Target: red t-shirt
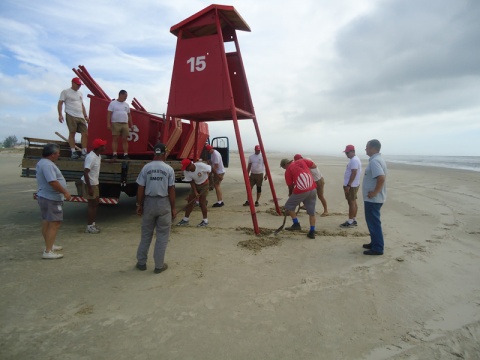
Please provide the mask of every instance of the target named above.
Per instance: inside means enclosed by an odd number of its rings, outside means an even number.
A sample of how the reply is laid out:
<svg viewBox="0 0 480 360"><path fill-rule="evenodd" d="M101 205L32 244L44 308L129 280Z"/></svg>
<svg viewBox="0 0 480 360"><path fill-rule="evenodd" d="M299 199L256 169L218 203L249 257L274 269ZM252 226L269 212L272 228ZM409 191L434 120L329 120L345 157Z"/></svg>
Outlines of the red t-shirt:
<svg viewBox="0 0 480 360"><path fill-rule="evenodd" d="M311 174L309 167L313 165L313 161L306 159L301 159L291 163L286 170L285 175L285 179L287 186L294 185L293 193L298 194L310 191L316 188L316 184Z"/></svg>

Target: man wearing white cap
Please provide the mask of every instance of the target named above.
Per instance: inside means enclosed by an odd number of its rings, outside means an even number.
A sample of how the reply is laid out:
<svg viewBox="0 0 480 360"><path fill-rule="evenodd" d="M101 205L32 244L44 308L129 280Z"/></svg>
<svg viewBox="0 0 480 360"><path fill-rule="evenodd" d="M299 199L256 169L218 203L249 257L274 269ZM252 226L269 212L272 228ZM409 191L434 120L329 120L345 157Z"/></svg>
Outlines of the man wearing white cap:
<svg viewBox="0 0 480 360"><path fill-rule="evenodd" d="M89 121L83 102L83 96L79 89L83 84L79 78L75 76L72 80L71 88L66 89L61 92L57 107L60 123L65 122L62 113L63 104L65 104L66 121L69 132L68 142L70 146L72 154L71 159L78 159L79 155L76 153L75 144L75 135L77 132L81 134L82 158L86 157L87 151L87 144L88 130L86 125Z"/></svg>
<svg viewBox="0 0 480 360"><path fill-rule="evenodd" d="M258 207L259 205L259 200L261 196L261 189L263 180L267 180L266 173L264 176L265 171L265 167L262 155L260 149L261 151L259 144L254 147L255 153L249 156L247 171L249 175L249 180L252 191L256 184L256 197L255 206ZM248 200L242 205L249 206L249 201Z"/></svg>

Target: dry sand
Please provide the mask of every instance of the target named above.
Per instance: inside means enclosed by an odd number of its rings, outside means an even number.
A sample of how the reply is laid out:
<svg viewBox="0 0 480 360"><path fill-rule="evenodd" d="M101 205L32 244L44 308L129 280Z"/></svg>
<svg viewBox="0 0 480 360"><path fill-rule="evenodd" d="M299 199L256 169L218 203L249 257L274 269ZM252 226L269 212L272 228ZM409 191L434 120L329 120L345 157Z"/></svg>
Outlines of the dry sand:
<svg viewBox="0 0 480 360"><path fill-rule="evenodd" d="M331 216L317 219L317 239L311 240L304 235L281 232L276 238L270 234L282 224L283 217L275 215L269 185L265 185L260 207L256 209L262 236L253 235L250 208L241 206L246 197L237 154L232 154L232 162L223 183L225 208L209 208L210 227L201 229L194 226L173 229L166 256L170 269L156 276L150 259L146 273L134 269L136 248L139 240L140 218L134 214L136 200L122 196L119 206L100 206L98 213L99 235L84 234L86 205L73 203L65 204L65 219L56 242L64 246L62 260L41 260L42 245L38 205L31 198L36 186L35 179L20 178L21 153L1 152L0 159L2 169L0 203L0 359L480 359L480 173L389 164L388 200L382 209L386 246L384 256L364 257L361 245L369 240L360 198L359 228L344 230L337 226L346 219L347 207L340 188L347 159L313 156L326 179L326 195ZM282 206L288 190L283 181L283 171L277 166L282 154L271 154L269 159L276 191ZM177 208L181 208L188 193L188 185L177 186ZM201 221L201 213L197 209L190 218L193 225ZM303 210L298 216L305 230L308 220ZM215 200L215 193L209 193L210 206ZM317 201L317 214L322 212L321 204Z"/></svg>

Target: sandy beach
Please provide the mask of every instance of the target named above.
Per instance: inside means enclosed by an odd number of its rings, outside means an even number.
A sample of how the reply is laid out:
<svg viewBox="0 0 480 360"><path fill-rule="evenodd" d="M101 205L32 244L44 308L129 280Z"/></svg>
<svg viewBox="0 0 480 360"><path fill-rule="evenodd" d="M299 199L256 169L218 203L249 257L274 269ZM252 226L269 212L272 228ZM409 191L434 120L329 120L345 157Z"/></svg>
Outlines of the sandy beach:
<svg viewBox="0 0 480 360"><path fill-rule="evenodd" d="M480 359L480 176L479 172L393 164L389 164L387 201L381 210L385 238L385 255L372 257L363 255L362 244L370 241L363 214L363 198L359 198L358 228L342 229L338 225L346 220L348 207L342 192L342 181L347 159L339 157L310 156L318 165L326 180L325 194L331 216L319 217L323 210L317 201L317 235L315 241L306 237L308 218L303 210L298 216L305 232L295 235L282 230L276 237L271 234L282 224L283 216L275 215L269 184L265 183L257 216L262 235L254 236L249 208L242 206L246 197L238 154L233 152L223 185L225 207L211 208L215 198L214 191L209 194L209 228L173 227L165 259L170 268L162 274L153 274L152 253L145 273L135 269L135 256L140 234L140 219L135 213L135 199L122 195L119 205L99 207L97 221L102 229L101 235L85 234L86 204L65 203L65 219L56 242L64 247L62 260L41 260L43 242L40 231L40 212L31 194L36 190L36 180L20 178L22 152L0 152L2 173L0 199L0 359L398 359ZM277 195L282 206L288 195L279 163L284 154L272 153L268 158ZM177 185L177 209L184 207L189 185ZM197 209L191 215L191 224L200 222L202 213ZM365 168L368 158L362 153L361 158ZM262 248L254 243L270 245Z"/></svg>

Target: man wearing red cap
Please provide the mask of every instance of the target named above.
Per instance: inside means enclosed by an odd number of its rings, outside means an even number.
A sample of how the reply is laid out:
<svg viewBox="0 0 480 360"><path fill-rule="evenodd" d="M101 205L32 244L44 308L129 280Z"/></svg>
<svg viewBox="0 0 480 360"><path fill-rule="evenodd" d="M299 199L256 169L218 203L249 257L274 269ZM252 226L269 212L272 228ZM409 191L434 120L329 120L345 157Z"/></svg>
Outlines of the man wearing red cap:
<svg viewBox="0 0 480 360"><path fill-rule="evenodd" d="M79 155L76 153L75 144L75 135L77 132L81 134L82 158L86 156L87 150L87 142L88 130L86 125L89 121L83 102L83 95L79 90L82 84L81 80L77 77L72 79L72 84L71 88L66 89L61 92L57 107L60 123L65 122L62 113L63 104L65 104L66 121L69 132L68 142L70 146L72 154L71 159L78 159Z"/></svg>
<svg viewBox="0 0 480 360"><path fill-rule="evenodd" d="M221 154L210 145L206 145L205 149L212 155L209 161L212 167L212 171L214 180L214 187L216 192L217 198L217 202L211 207L220 207L224 206L222 190L220 185L224 177L225 171Z"/></svg>
<svg viewBox="0 0 480 360"><path fill-rule="evenodd" d="M255 153L249 156L247 171L249 178L251 189L256 185L256 191L257 189L255 205L257 208L259 205L259 200L261 196L261 188L263 180L267 180L266 173L264 176L265 167L262 155L260 150L261 150L259 145L256 145L254 149ZM248 200L242 205L249 206L249 201Z"/></svg>
<svg viewBox="0 0 480 360"><path fill-rule="evenodd" d="M355 154L355 147L352 145L347 145L344 151L345 155L350 159L347 165L344 177L343 190L344 188L345 197L348 203L349 209L349 216L348 220L340 225L340 227L347 228L357 226L357 222L356 219L358 207L357 204L357 195L360 183L360 179L362 170L361 160Z"/></svg>
<svg viewBox="0 0 480 360"><path fill-rule="evenodd" d="M83 197L88 200L87 215L87 227L85 231L87 233L96 234L100 232L100 230L95 223L97 209L99 202L99 177L101 161L100 154L104 152L107 141L98 138L93 141L93 150L86 156L84 166L84 176L81 178L83 182Z"/></svg>
<svg viewBox="0 0 480 360"><path fill-rule="evenodd" d="M189 218L194 206L194 200L197 199L202 212L203 220L196 227L204 227L208 226L207 205L206 199L209 191L209 175L211 171L211 166L199 161L199 162L194 163L189 159L182 159L182 169L184 172L184 182L190 182L191 190L188 199L187 198L188 203L186 208L185 215L181 221L176 226L185 226L189 224Z"/></svg>

